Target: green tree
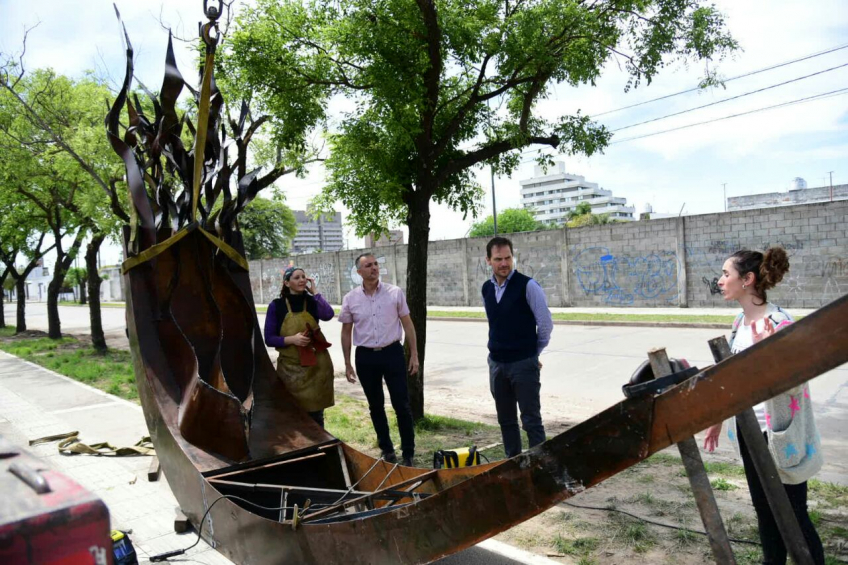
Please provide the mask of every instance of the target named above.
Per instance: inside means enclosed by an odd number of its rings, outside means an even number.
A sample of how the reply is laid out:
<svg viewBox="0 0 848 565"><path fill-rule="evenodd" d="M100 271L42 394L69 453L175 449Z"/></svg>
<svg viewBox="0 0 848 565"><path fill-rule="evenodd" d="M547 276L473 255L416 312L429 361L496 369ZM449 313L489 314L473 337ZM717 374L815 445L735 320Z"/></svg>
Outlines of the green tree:
<svg viewBox="0 0 848 565"><path fill-rule="evenodd" d="M87 269L83 268L77 267L73 267L68 269L65 280L65 283L70 286L79 288L79 304L87 304L86 295L86 283L88 279Z"/></svg>
<svg viewBox="0 0 848 565"><path fill-rule="evenodd" d="M40 203L41 216L51 219L51 231L74 227L76 235L70 249L58 248L61 258L57 261L53 280L48 288L48 317L51 336L61 336L58 312L58 293L64 285L65 271L81 249L86 234L91 234L86 250L85 261L89 278L87 285L93 344L98 351L107 349L102 328L99 297L100 280L96 267L96 257L100 246L107 236L117 237L120 222L130 219L123 211L122 198L116 184L124 174L103 136L103 116L110 93L106 86L89 75L74 81L45 69L24 76L22 61L15 61L9 54L1 53L0 58L0 92L4 94L3 105L16 116L11 126L2 128L5 146L19 153L28 152L38 165L36 172L30 175L40 189L28 193Z"/></svg>
<svg viewBox="0 0 848 565"><path fill-rule="evenodd" d="M291 129L279 131L281 141L300 144L299 131L326 121L329 100L347 96L355 107L345 114L330 139L329 176L323 199L324 207L339 199L351 210L357 234L384 231L391 222L404 222L410 227L406 293L417 333L420 370L410 383L413 416L422 417L425 356L427 266L431 200L475 215L482 192L471 170L487 163L504 175L519 165L519 149L535 144L558 148L562 153L591 155L607 145L612 134L580 113L549 120L534 111L537 103L555 83L593 84L611 59L617 58L631 75L626 89L651 80L659 70L674 60L720 58L737 45L727 33L720 13L698 0L612 0L605 2L570 0L495 1L491 0L392 0L377 3L367 0L259 0L241 13L228 43L227 76L266 111L283 121Z"/></svg>
<svg viewBox="0 0 848 565"><path fill-rule="evenodd" d="M579 217L588 216L592 215L591 203L584 201L580 201L574 208L570 210L567 215L568 220L572 220Z"/></svg>
<svg viewBox="0 0 848 565"><path fill-rule="evenodd" d="M246 207L239 217L239 227L244 239L245 251L248 259L277 258L286 256L290 248L291 243L297 232L297 222L294 214L278 195L272 199L264 198L256 198Z"/></svg>
<svg viewBox="0 0 848 565"><path fill-rule="evenodd" d="M593 225L603 225L611 223L615 221L610 218L609 214L593 214L590 203L584 201L579 203L574 209L570 210L567 216L567 227L572 228Z"/></svg>
<svg viewBox="0 0 848 565"><path fill-rule="evenodd" d="M545 228L535 218L531 212L525 209L517 208L510 208L504 210L498 214L498 233L501 234L521 232L534 231ZM475 223L472 227L469 233L469 237L482 237L494 235L494 219L491 215L486 217L483 221Z"/></svg>

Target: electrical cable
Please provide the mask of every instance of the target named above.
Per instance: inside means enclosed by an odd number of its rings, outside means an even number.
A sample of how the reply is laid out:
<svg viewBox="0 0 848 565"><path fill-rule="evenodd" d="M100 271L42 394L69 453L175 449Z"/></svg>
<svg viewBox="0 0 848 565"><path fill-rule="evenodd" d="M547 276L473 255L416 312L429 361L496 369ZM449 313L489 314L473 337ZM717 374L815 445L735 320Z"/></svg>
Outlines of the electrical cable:
<svg viewBox="0 0 848 565"><path fill-rule="evenodd" d="M615 132L658 121L701 109L716 105L775 88L796 82L848 66L848 63L847 63L786 81L734 96L716 101L703 105L662 116L611 130Z"/></svg>
<svg viewBox="0 0 848 565"><path fill-rule="evenodd" d="M767 67L730 78L723 81L725 83L779 68L827 54L848 48L848 44L817 52L803 57ZM591 118L595 118L623 110L640 106L695 91L702 90L700 86L682 91L626 106L592 115Z"/></svg>
<svg viewBox="0 0 848 565"><path fill-rule="evenodd" d="M848 88L840 89L803 98L770 106L755 109L748 111L685 125L660 131L627 138L612 142L608 145L612 145L645 138L698 126L742 116L787 106L825 98L835 95L841 94L847 92Z"/></svg>
<svg viewBox="0 0 848 565"><path fill-rule="evenodd" d="M660 522L648 519L614 507L601 507L586 505L578 505L565 500L564 504L575 508L605 511L612 511L621 513L646 523L671 529L680 530L684 530L704 536L709 536L706 532L702 531ZM732 542L755 545L760 545L762 543L752 540L729 538L727 539Z"/></svg>
<svg viewBox="0 0 848 565"><path fill-rule="evenodd" d="M296 509L296 506L291 506L269 507L263 506L238 496L225 494L221 496L214 501L209 506L201 519L197 534L197 540L191 545L185 548L161 553L150 557L150 562L156 562L167 561L170 557L174 557L185 553L200 543L203 526L210 511L218 502L224 499L229 499L236 500L263 510L272 511L276 511L290 509Z"/></svg>

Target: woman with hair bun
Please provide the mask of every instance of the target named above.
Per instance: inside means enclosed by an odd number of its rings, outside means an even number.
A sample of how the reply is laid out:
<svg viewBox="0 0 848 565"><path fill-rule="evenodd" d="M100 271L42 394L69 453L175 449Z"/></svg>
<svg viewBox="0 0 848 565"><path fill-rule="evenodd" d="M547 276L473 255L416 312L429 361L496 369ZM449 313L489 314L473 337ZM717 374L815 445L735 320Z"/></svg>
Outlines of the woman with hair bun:
<svg viewBox="0 0 848 565"><path fill-rule="evenodd" d="M318 320L329 321L334 317L334 310L317 290L314 279L308 278L303 268L289 267L284 274L280 297L269 304L266 314L264 333L266 346L276 348L279 353L277 364L277 374L298 403L320 426L324 427L324 409L334 405L333 365L327 349L331 344L327 343L320 329Z"/></svg>
<svg viewBox="0 0 848 565"><path fill-rule="evenodd" d="M806 383L755 406L754 410L792 507L816 564L825 564L823 545L807 512L807 482L823 465L819 436L816 428L808 385ZM792 323L792 318L781 308L767 301L767 291L780 282L789 269L789 261L785 249L773 246L764 252L745 250L733 254L724 263L718 284L725 301L737 300L743 310L733 322L730 343L732 353L738 353L772 335L777 331ZM730 418L727 435L742 460L753 504L756 512L763 552L763 564L786 564L787 552L762 486L742 437L737 428L735 418ZM703 448L712 453L718 445L722 427L720 422L707 430Z"/></svg>

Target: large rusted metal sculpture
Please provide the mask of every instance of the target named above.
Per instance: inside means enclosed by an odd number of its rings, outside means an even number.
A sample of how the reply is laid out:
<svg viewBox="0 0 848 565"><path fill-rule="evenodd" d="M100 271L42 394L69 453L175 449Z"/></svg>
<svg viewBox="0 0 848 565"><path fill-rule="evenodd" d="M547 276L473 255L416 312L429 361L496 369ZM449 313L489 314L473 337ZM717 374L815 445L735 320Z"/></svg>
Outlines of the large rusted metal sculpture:
<svg viewBox="0 0 848 565"><path fill-rule="evenodd" d="M848 361L848 296L838 300L777 335L662 392L626 400L525 453L503 462L457 469L429 470L403 467L372 458L335 439L299 409L275 373L260 335L237 223L238 214L256 194L255 172L239 177L235 196L229 188L235 169L227 161L227 142L219 123L222 102L213 80L215 10L208 10L203 35L208 47L202 87L197 96L199 123L195 129L176 114L176 100L184 84L169 46L164 84L158 98L150 94L156 117L149 119L129 98L133 54L127 37L127 76L106 122L111 143L125 163L133 213L125 238L128 259L124 266L127 295L127 319L138 388L147 421L163 469L184 512L218 550L238 563L425 563L473 545L527 519L719 421ZM187 151L181 140L182 126L192 129L195 147ZM238 139L247 112L230 129ZM123 136L119 133L124 108L129 124Z"/></svg>

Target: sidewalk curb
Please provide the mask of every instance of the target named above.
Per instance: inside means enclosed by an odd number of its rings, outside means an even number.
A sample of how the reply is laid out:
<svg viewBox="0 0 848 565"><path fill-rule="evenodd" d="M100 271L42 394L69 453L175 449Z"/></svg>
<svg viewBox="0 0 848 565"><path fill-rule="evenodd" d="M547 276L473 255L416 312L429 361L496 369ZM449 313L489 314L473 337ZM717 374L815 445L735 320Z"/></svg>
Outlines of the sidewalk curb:
<svg viewBox="0 0 848 565"><path fill-rule="evenodd" d="M730 326L724 323L672 322L628 321L600 320L553 320L554 325L598 326L641 327L678 328L701 329L715 329L728 330ZM478 318L460 317L432 317L428 316L426 320L441 321L464 322L488 322L485 317Z"/></svg>

